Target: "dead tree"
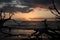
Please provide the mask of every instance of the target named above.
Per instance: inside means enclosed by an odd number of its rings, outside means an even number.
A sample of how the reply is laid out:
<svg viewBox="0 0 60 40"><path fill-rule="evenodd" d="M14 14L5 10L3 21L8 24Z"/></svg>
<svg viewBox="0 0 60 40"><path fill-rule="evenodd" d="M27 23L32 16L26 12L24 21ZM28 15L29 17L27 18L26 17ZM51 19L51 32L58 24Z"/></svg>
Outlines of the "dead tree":
<svg viewBox="0 0 60 40"><path fill-rule="evenodd" d="M60 20L60 13L58 8L56 7L55 2L54 0L51 0L52 7L49 7L50 12L56 16L57 17L55 18ZM54 32L53 36L55 33L56 36L60 37L60 36L59 36L60 34L57 34L59 33L55 32L56 30L49 28L50 30ZM57 21L55 22L59 24L60 22L60 21L55 20ZM59 26L57 25L56 23L57 27ZM58 28L57 31L59 31Z"/></svg>
<svg viewBox="0 0 60 40"><path fill-rule="evenodd" d="M51 0L51 3L53 7L49 7L49 9L51 12L51 13L55 15L57 19L60 19L60 15L59 17L60 13L56 7L55 2L54 4L54 0ZM55 12L57 13L54 13Z"/></svg>
<svg viewBox="0 0 60 40"><path fill-rule="evenodd" d="M2 27L5 22L9 20L11 20L11 18L14 14L9 13L9 17L7 19L6 17L7 13L2 10L0 12L0 27Z"/></svg>

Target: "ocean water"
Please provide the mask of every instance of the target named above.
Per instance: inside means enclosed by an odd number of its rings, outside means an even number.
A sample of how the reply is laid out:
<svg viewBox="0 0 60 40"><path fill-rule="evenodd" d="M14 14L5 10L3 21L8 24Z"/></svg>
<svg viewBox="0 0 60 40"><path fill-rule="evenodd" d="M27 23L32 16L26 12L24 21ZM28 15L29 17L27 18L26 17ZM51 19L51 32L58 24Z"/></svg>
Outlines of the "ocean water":
<svg viewBox="0 0 60 40"><path fill-rule="evenodd" d="M11 27L12 29L11 29L11 32L10 32L11 34L22 34L20 36L18 36L19 38L28 38L28 36L35 32L34 29L42 29L45 28L45 25L43 21L17 21L17 22L9 21L4 24L4 26L8 26L8 27ZM59 22L56 22L56 21L47 21L47 25L48 25L48 27L52 28L52 29L57 29L58 27L60 27L60 21ZM5 28L3 29L4 32L8 33L8 29L5 29ZM13 27L13 28L12 27Z"/></svg>

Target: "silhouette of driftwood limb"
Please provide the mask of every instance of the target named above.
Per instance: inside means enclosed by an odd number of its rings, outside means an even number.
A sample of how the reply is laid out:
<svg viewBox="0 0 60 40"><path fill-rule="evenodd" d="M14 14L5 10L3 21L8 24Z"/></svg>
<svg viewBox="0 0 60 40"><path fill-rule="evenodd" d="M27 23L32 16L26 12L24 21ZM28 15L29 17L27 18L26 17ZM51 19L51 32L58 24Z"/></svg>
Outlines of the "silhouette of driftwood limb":
<svg viewBox="0 0 60 40"><path fill-rule="evenodd" d="M59 31L60 29L52 29L52 28L48 27L47 20L46 19L44 20L44 26L46 27L42 29L35 29L34 31L35 31L33 34L32 33L30 37L32 37L32 36L36 36L36 38L39 38L39 36L42 36L43 33L45 33L49 39L49 36L54 39L54 38L59 38L60 37L60 34L58 32L55 31ZM37 33L38 33L38 34ZM37 35L36 35L37 34Z"/></svg>

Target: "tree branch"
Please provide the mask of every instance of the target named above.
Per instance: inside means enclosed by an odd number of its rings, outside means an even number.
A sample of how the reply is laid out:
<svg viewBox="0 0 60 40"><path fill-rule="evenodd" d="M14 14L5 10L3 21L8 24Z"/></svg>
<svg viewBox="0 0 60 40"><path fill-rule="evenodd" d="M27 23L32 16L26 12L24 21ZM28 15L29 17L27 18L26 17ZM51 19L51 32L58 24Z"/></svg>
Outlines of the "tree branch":
<svg viewBox="0 0 60 40"><path fill-rule="evenodd" d="M53 12L49 6L49 8L50 12L56 16L59 16Z"/></svg>
<svg viewBox="0 0 60 40"><path fill-rule="evenodd" d="M54 0L51 0L54 8L59 15L60 13L57 9L55 5Z"/></svg>

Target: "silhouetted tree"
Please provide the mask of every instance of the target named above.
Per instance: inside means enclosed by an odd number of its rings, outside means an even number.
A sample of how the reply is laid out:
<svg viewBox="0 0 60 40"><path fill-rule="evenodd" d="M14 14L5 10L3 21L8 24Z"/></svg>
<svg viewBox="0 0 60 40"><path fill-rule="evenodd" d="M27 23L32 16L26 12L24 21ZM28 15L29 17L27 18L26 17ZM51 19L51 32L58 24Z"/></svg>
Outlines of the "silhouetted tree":
<svg viewBox="0 0 60 40"><path fill-rule="evenodd" d="M3 26L5 25L3 24L9 20L11 20L12 16L13 16L15 11L12 10L11 7L7 7L7 5L5 8L5 6L2 8L0 8L0 33L6 34L7 33L4 33L2 29L7 26ZM9 33L11 32L11 28L7 28L9 29ZM4 36L4 35L3 34L3 36ZM7 35L8 35L8 34L7 34Z"/></svg>
<svg viewBox="0 0 60 40"><path fill-rule="evenodd" d="M14 12L8 12L3 9L3 11L1 8L0 13L0 27L2 27L5 22L9 20L11 20L11 18L14 14Z"/></svg>
<svg viewBox="0 0 60 40"><path fill-rule="evenodd" d="M60 13L58 8L56 8L55 1L54 0L51 0L51 3L52 3L52 7L49 7L49 9L53 15L54 14L56 16L56 18L60 20ZM49 28L50 31L53 31L48 34L51 35L52 37L54 37L54 38L59 38L60 36L59 36L60 34L55 31L59 31L59 28L56 30ZM60 24L60 22L58 21L55 22L57 23L56 25L57 25L57 27L59 27L57 24ZM55 37L56 35L57 37ZM52 33L52 32L54 32ZM51 34L50 33L51 33ZM51 34L52 34L52 35Z"/></svg>
<svg viewBox="0 0 60 40"><path fill-rule="evenodd" d="M56 17L56 18L60 19L60 13L56 7L55 2L54 4L54 0L51 0L52 6L53 7L49 7L49 9L53 15L54 14Z"/></svg>

